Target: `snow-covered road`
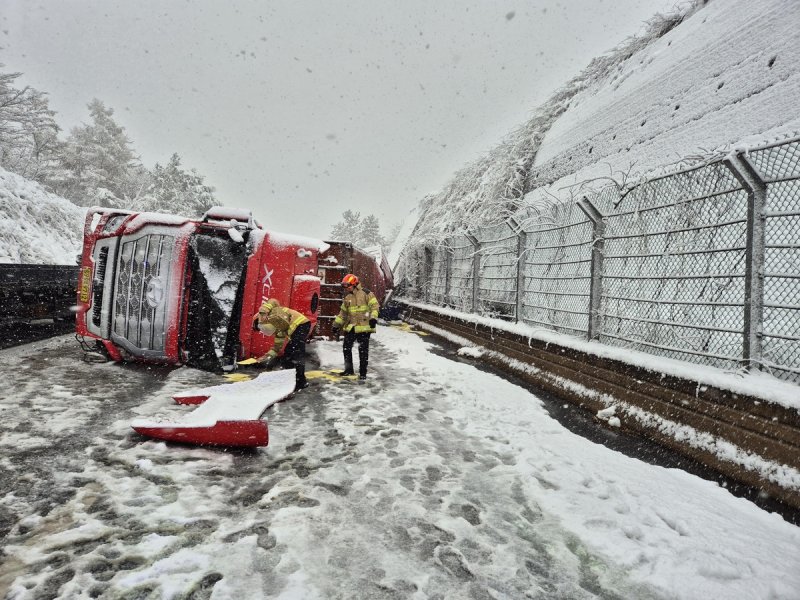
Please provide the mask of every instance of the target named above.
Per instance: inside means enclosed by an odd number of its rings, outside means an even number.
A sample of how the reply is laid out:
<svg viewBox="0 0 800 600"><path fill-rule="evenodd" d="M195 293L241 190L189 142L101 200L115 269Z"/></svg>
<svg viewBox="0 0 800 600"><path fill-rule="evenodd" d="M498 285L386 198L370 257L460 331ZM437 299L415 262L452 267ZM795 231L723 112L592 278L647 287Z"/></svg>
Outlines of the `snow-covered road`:
<svg viewBox="0 0 800 600"><path fill-rule="evenodd" d="M171 394L222 382L220 376L185 368L176 370L84 363L73 338L66 336L0 352L0 537L0 596L12 599L67 598L342 598L779 598L800 599L800 529L713 484L683 472L646 464L576 436L551 418L538 399L523 388L434 350L427 338L403 328L382 327L373 339L370 379L365 383L317 379L310 388L269 409L270 446L250 452L175 446L141 438L128 427L133 418L188 410L171 402ZM340 347L332 342L314 342L309 363L340 368Z"/></svg>

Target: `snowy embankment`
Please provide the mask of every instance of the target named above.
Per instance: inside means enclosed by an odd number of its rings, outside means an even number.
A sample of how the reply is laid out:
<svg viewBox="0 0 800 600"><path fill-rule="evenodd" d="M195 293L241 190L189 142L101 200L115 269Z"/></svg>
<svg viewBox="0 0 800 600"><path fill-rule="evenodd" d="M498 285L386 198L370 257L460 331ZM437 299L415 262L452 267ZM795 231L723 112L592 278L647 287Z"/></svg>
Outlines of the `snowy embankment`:
<svg viewBox="0 0 800 600"><path fill-rule="evenodd" d="M0 168L0 263L31 264L74 265L77 253L81 252L85 209L44 190L41 185Z"/></svg>
<svg viewBox="0 0 800 600"><path fill-rule="evenodd" d="M0 375L15 378L15 388L0 389L0 469L0 520L5 536L0 574L0 596L15 600L44 597L379 598L627 598L685 600L704 598L794 600L800 585L800 529L711 483L679 470L652 466L575 435L550 417L542 401L529 391L482 370L409 328L380 326L372 342L369 380L364 384L333 378L312 379L312 386L269 410L270 447L250 453L167 445L142 439L130 430L130 420L163 411L178 414L188 409L172 403L173 394L220 383L218 376L181 367L154 378L146 367L81 363L79 350L69 337L0 352ZM314 342L310 360L324 368L341 367L341 346L333 342Z"/></svg>

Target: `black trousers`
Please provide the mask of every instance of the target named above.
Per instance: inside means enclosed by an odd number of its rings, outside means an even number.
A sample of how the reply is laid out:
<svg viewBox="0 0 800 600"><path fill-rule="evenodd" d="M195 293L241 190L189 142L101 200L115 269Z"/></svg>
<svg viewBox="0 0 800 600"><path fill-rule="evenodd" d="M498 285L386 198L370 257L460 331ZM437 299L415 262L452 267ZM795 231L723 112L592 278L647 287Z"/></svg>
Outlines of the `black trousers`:
<svg viewBox="0 0 800 600"><path fill-rule="evenodd" d="M343 351L345 363L345 370L350 372L353 368L353 361L352 350L354 343L358 342L359 372L359 376L366 376L368 363L370 333L366 332L358 333L352 330L345 333L343 344Z"/></svg>
<svg viewBox="0 0 800 600"><path fill-rule="evenodd" d="M307 322L298 326L290 337L283 352L281 364L285 367L290 368L295 368L296 374L296 388L304 387L306 383L305 370L305 357L306 341L310 331L311 323Z"/></svg>

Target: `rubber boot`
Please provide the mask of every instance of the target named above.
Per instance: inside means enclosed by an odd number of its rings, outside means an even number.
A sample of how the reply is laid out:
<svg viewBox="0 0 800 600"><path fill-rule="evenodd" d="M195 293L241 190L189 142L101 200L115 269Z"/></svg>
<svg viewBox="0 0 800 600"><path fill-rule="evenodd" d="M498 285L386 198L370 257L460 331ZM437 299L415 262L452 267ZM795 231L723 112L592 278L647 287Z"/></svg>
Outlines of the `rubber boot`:
<svg viewBox="0 0 800 600"><path fill-rule="evenodd" d="M369 335L364 335L361 340L359 340L358 352L359 360L359 380L365 380L367 376L369 345Z"/></svg>
<svg viewBox="0 0 800 600"><path fill-rule="evenodd" d="M354 371L352 357L345 357L345 368L341 375L342 376L354 375Z"/></svg>
<svg viewBox="0 0 800 600"><path fill-rule="evenodd" d="M296 368L296 380L295 391L297 391L305 388L309 385L305 375L305 365L298 365Z"/></svg>

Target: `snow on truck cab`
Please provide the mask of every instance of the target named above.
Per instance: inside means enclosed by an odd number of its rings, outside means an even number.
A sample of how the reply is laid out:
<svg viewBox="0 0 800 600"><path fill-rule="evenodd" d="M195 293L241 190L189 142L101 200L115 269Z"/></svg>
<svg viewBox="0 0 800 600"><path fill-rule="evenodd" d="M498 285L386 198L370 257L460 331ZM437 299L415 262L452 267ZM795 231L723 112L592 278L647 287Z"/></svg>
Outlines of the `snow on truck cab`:
<svg viewBox="0 0 800 600"><path fill-rule="evenodd" d="M199 220L169 215L96 208L87 211L79 277L76 333L82 342L92 341L113 360L138 360L161 363L186 364L210 370L233 370L237 360L264 355L271 347L274 339L254 330L252 318L263 300L271 297L307 316L314 325L317 321L320 295L319 254L329 246L320 240L271 232L262 228L249 211L214 206Z"/></svg>

